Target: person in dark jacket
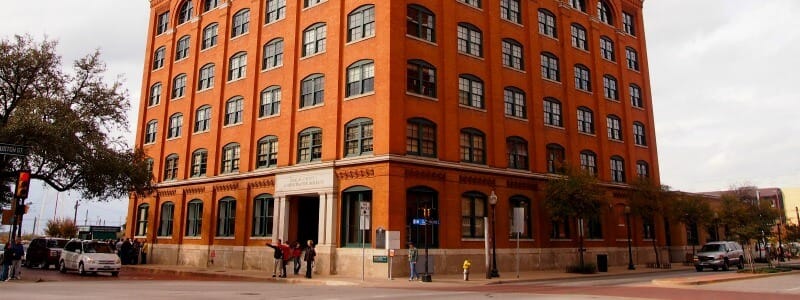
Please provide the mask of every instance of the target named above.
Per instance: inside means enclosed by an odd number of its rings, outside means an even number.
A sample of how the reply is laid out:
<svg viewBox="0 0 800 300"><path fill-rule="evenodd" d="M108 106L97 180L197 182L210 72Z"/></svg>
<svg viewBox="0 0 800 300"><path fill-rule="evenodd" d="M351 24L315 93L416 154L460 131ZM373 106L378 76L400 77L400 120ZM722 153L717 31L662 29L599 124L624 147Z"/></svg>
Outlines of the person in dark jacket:
<svg viewBox="0 0 800 300"><path fill-rule="evenodd" d="M285 272L285 268L283 264L283 250L282 243L281 239L278 239L276 245L274 246L268 243L265 245L274 249L274 264L272 277L276 277L278 274L281 278L286 276Z"/></svg>
<svg viewBox="0 0 800 300"><path fill-rule="evenodd" d="M9 278L9 273L13 259L13 245L14 241L12 238L5 246L3 250L2 273L0 273L0 281L7 281Z"/></svg>
<svg viewBox="0 0 800 300"><path fill-rule="evenodd" d="M133 251L133 247L130 241L130 239L126 238L119 248L119 253L118 251L122 264L125 265L130 264L130 258L131 254Z"/></svg>
<svg viewBox="0 0 800 300"><path fill-rule="evenodd" d="M314 248L314 244L312 240L308 240L307 243L307 247L304 256L304 260L306 263L306 273L305 277L308 278L312 278L312 270L315 259L316 253Z"/></svg>
<svg viewBox="0 0 800 300"><path fill-rule="evenodd" d="M8 274L8 278L17 280L21 279L21 261L25 254L24 248L22 244L22 239L18 238L11 248L13 248L12 267L12 272Z"/></svg>

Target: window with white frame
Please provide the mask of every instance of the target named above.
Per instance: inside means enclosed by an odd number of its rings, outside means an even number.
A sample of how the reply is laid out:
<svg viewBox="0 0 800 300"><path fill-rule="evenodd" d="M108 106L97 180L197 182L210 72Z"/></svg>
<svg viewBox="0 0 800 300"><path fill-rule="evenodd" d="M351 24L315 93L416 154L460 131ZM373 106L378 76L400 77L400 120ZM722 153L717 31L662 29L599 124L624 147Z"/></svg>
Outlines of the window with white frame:
<svg viewBox="0 0 800 300"><path fill-rule="evenodd" d="M345 93L346 97L351 97L375 91L374 90L374 84L375 68L373 60L360 60L350 65L347 69L347 79L346 77L347 84Z"/></svg>
<svg viewBox="0 0 800 300"><path fill-rule="evenodd" d="M283 50L284 42L282 38L277 38L270 41L264 45L263 50L264 55L262 62L262 70L274 68L283 65Z"/></svg>
<svg viewBox="0 0 800 300"><path fill-rule="evenodd" d="M375 5L366 5L360 7L353 11L348 16L348 32L347 41L351 42L371 37L375 35Z"/></svg>
<svg viewBox="0 0 800 300"><path fill-rule="evenodd" d="M187 78L186 74L180 74L174 78L173 83L172 95L172 99L175 99L180 98L185 96Z"/></svg>
<svg viewBox="0 0 800 300"><path fill-rule="evenodd" d="M223 147L222 151L221 164L221 173L231 173L239 171L240 153L240 147L238 143L230 143Z"/></svg>
<svg viewBox="0 0 800 300"><path fill-rule="evenodd" d="M180 38L177 43L175 56L175 60L178 61L187 57L189 53L190 43L190 37L187 35Z"/></svg>
<svg viewBox="0 0 800 300"><path fill-rule="evenodd" d="M200 69L199 73L198 90L203 90L212 88L214 85L215 64L210 63L205 65Z"/></svg>
<svg viewBox="0 0 800 300"><path fill-rule="evenodd" d="M268 0L266 7L266 14L265 23L271 23L285 18L286 10L286 0Z"/></svg>
<svg viewBox="0 0 800 300"><path fill-rule="evenodd" d="M301 83L300 108L309 107L319 105L324 102L324 76L321 74L312 74L303 79Z"/></svg>
<svg viewBox="0 0 800 300"><path fill-rule="evenodd" d="M242 78L246 76L247 58L247 52L239 52L231 57L229 61L228 81L236 80Z"/></svg>
<svg viewBox="0 0 800 300"><path fill-rule="evenodd" d="M236 37L244 34L249 31L250 13L249 9L243 9L234 14L232 22L231 35L231 39Z"/></svg>
<svg viewBox="0 0 800 300"><path fill-rule="evenodd" d="M162 90L162 85L159 81L151 86L149 95L148 106L154 106L159 104L160 102Z"/></svg>
<svg viewBox="0 0 800 300"><path fill-rule="evenodd" d="M218 23L213 23L206 26L203 30L202 39L203 37L201 48L203 50L207 49L216 45L218 41Z"/></svg>
<svg viewBox="0 0 800 300"><path fill-rule="evenodd" d="M243 112L244 98L240 96L236 96L226 101L226 108L225 112L224 125L229 125L238 124L243 122Z"/></svg>
<svg viewBox="0 0 800 300"><path fill-rule="evenodd" d="M271 116L279 114L280 110L281 94L281 90L280 86L273 85L275 86L270 86L262 90L260 97L259 112L259 117L264 117Z"/></svg>
<svg viewBox="0 0 800 300"><path fill-rule="evenodd" d="M196 133L210 131L211 111L211 107L208 105L203 105L196 110L196 113L194 127L194 132Z"/></svg>

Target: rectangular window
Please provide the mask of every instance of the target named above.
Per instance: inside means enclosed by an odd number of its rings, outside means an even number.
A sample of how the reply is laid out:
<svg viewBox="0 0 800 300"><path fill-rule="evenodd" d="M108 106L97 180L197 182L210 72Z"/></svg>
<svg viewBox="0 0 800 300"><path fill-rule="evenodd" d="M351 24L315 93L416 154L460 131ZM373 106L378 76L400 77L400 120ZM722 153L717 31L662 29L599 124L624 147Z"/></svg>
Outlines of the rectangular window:
<svg viewBox="0 0 800 300"><path fill-rule="evenodd" d="M312 7L325 1L328 1L326 0L304 0L304 6L305 8Z"/></svg>
<svg viewBox="0 0 800 300"><path fill-rule="evenodd" d="M413 5L409 5L407 9L407 35L422 39L431 42L435 42L435 17L431 12L421 6Z"/></svg>
<svg viewBox="0 0 800 300"><path fill-rule="evenodd" d="M159 35L164 33L167 31L169 23L169 13L168 11L158 15L157 19L156 34Z"/></svg>
<svg viewBox="0 0 800 300"><path fill-rule="evenodd" d="M617 82L615 78L609 76L605 76L603 77L604 89L604 94L605 98L613 100L618 100L618 97Z"/></svg>
<svg viewBox="0 0 800 300"><path fill-rule="evenodd" d="M630 48L626 48L626 53L627 67L632 70L639 71L638 55L636 51Z"/></svg>
<svg viewBox="0 0 800 300"><path fill-rule="evenodd" d="M301 133L298 145L298 162L306 162L317 161L321 159L322 135L321 131L315 130L305 132Z"/></svg>
<svg viewBox="0 0 800 300"><path fill-rule="evenodd" d="M426 63L417 61L410 61L407 66L407 91L413 93L434 98L436 97L436 70L430 65Z"/></svg>
<svg viewBox="0 0 800 300"><path fill-rule="evenodd" d="M262 91L261 96L261 101L259 107L259 117L263 117L277 115L280 111L281 91L280 87L273 86Z"/></svg>
<svg viewBox="0 0 800 300"><path fill-rule="evenodd" d="M185 236L192 237L200 236L202 227L202 202L198 200L193 200L188 203L187 212L186 225Z"/></svg>
<svg viewBox="0 0 800 300"><path fill-rule="evenodd" d="M629 85L629 89L631 104L634 107L643 108L643 103L641 95L641 90L638 86L634 85Z"/></svg>
<svg viewBox="0 0 800 300"><path fill-rule="evenodd" d="M268 43L264 46L264 57L262 63L262 69L269 69L277 67L282 65L283 59L283 39L279 39Z"/></svg>
<svg viewBox="0 0 800 300"><path fill-rule="evenodd" d="M505 89L504 92L505 114L509 116L526 119L527 117L527 110L525 100L525 95L522 91L518 90Z"/></svg>
<svg viewBox="0 0 800 300"><path fill-rule="evenodd" d="M462 238L483 238L486 224L484 222L484 217L487 216L485 199L474 195L462 195L462 227Z"/></svg>
<svg viewBox="0 0 800 300"><path fill-rule="evenodd" d="M234 236L235 232L235 224L236 202L230 198L221 200L219 205L218 218L217 237L230 237Z"/></svg>
<svg viewBox="0 0 800 300"><path fill-rule="evenodd" d="M557 38L556 21L555 16L551 12L543 10L539 10L538 13L539 33L543 35L548 36L552 38Z"/></svg>
<svg viewBox="0 0 800 300"><path fill-rule="evenodd" d="M518 43L507 40L503 40L502 43L502 59L503 65L512 68L519 70L524 70L523 61L523 55L522 46Z"/></svg>
<svg viewBox="0 0 800 300"><path fill-rule="evenodd" d="M246 75L247 59L246 53L235 54L229 61L229 66L228 81L232 81L237 79L242 78Z"/></svg>
<svg viewBox="0 0 800 300"><path fill-rule="evenodd" d="M273 235L274 199L266 196L260 196L255 199L253 205L253 220L252 237L264 237Z"/></svg>
<svg viewBox="0 0 800 300"><path fill-rule="evenodd" d="M267 3L266 19L266 23L271 23L285 18L286 8L286 0L268 0Z"/></svg>
<svg viewBox="0 0 800 300"><path fill-rule="evenodd" d="M201 48L206 49L214 46L217 44L218 34L218 26L215 22L214 24L207 26L203 31L203 39Z"/></svg>
<svg viewBox="0 0 800 300"><path fill-rule="evenodd" d="M159 225L158 236L163 237L167 237L172 236L173 228L174 204L168 203L162 204L161 217L160 224Z"/></svg>
<svg viewBox="0 0 800 300"><path fill-rule="evenodd" d="M514 23L521 24L520 1L518 0L501 0L500 4L501 12L501 18L510 21Z"/></svg>
<svg viewBox="0 0 800 300"><path fill-rule="evenodd" d="M207 131L210 129L211 107L205 106L197 110L197 112L194 129L194 133Z"/></svg>
<svg viewBox="0 0 800 300"><path fill-rule="evenodd" d="M482 57L482 33L478 29L471 26L459 25L457 30L458 48L459 52L479 57Z"/></svg>
<svg viewBox="0 0 800 300"><path fill-rule="evenodd" d="M304 80L301 84L301 99L300 108L308 107L318 105L323 103L324 99L324 78L322 75L318 75Z"/></svg>
<svg viewBox="0 0 800 300"><path fill-rule="evenodd" d="M584 133L593 134L594 132L593 119L593 115L591 111L584 108L578 108L577 113L578 131Z"/></svg>
<svg viewBox="0 0 800 300"><path fill-rule="evenodd" d="M356 41L362 39L374 36L375 34L375 11L374 6L368 6L352 13L348 17L348 42Z"/></svg>
<svg viewBox="0 0 800 300"><path fill-rule="evenodd" d="M588 50L586 31L582 26L575 24L571 26L572 45L573 47L584 50Z"/></svg>
<svg viewBox="0 0 800 300"><path fill-rule="evenodd" d="M207 159L208 153L204 150L200 150L195 152L192 156L191 177L201 177L206 175L207 167Z"/></svg>
<svg viewBox="0 0 800 300"><path fill-rule="evenodd" d="M541 74L543 78L555 81L560 81L560 74L559 70L558 59L553 55L549 53L542 53L541 56Z"/></svg>
<svg viewBox="0 0 800 300"><path fill-rule="evenodd" d="M481 0L457 0L457 1L468 5L477 8L481 8Z"/></svg>
<svg viewBox="0 0 800 300"><path fill-rule="evenodd" d="M620 119L616 117L610 115L607 119L607 129L608 139L619 141L622 141L621 123Z"/></svg>
<svg viewBox="0 0 800 300"><path fill-rule="evenodd" d="M270 138L266 138L259 141L258 146L257 158L256 167L259 168L273 167L277 165L278 146L278 142L277 138L272 137Z"/></svg>
<svg viewBox="0 0 800 300"><path fill-rule="evenodd" d="M436 129L433 123L418 121L409 121L407 128L407 154L428 157L436 157Z"/></svg>
<svg viewBox="0 0 800 300"><path fill-rule="evenodd" d="M544 100L544 121L546 125L561 127L563 126L562 121L561 103L551 100Z"/></svg>
<svg viewBox="0 0 800 300"><path fill-rule="evenodd" d="M634 22L634 16L626 12L622 13L623 28L624 32L635 37L636 33Z"/></svg>

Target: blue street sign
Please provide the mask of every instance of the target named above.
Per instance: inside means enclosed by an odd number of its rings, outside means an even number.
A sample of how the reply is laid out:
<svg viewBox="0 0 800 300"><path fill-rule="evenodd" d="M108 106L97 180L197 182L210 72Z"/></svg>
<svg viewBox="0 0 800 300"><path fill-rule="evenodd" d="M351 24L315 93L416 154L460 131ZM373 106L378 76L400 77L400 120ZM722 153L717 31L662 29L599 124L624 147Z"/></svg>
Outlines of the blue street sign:
<svg viewBox="0 0 800 300"><path fill-rule="evenodd" d="M412 222L413 225L424 225L426 224L425 219L413 219Z"/></svg>

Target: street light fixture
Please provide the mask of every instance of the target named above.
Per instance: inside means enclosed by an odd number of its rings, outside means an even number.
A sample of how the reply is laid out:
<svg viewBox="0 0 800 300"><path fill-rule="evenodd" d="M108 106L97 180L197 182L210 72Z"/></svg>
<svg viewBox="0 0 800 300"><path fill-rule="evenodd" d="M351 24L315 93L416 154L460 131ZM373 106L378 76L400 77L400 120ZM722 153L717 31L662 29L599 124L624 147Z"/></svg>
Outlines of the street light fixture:
<svg viewBox="0 0 800 300"><path fill-rule="evenodd" d="M498 198L494 191L492 191L489 197L489 203L491 207L492 213L492 219L491 223L492 231L491 235L492 247L492 266L491 271L489 277L492 278L496 277L500 277L499 273L497 269L496 254L496 230L495 225L496 213L496 206Z"/></svg>
<svg viewBox="0 0 800 300"><path fill-rule="evenodd" d="M624 213L626 217L627 240L628 245L629 259L628 270L635 270L635 267L633 263L632 256L632 246L631 235L630 218L631 210L630 206L625 205L624 209Z"/></svg>

